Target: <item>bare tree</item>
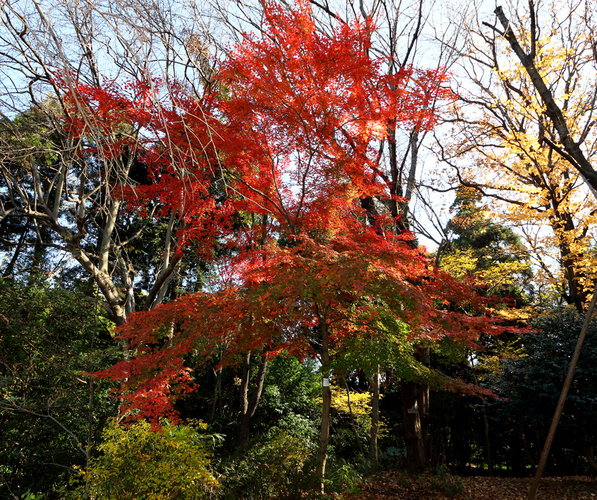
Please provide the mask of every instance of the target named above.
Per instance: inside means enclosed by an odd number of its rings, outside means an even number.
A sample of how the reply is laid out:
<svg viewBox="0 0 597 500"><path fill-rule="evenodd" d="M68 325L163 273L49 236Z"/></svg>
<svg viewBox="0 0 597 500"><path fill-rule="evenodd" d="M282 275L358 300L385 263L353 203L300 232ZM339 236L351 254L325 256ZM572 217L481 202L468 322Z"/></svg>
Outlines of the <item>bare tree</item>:
<svg viewBox="0 0 597 500"><path fill-rule="evenodd" d="M62 0L54 3L34 0L30 2L3 2L0 8L0 68L3 84L0 100L0 170L3 188L0 197L0 233L9 262L3 274L13 273L20 252L28 245L53 249L55 258L65 254L78 263L95 282L105 298L108 311L116 324L122 324L135 308L151 308L161 301L180 271L182 255L177 248L177 233L182 223L177 212L156 222L157 202L141 222L127 215L120 198L112 194L114 184L134 186L147 180L141 156L140 139L144 133L141 126L124 125L107 130L76 97L69 107L65 101L65 94L75 95L80 84L98 87L123 84L131 80L143 80L152 91L152 106L159 112L161 94L175 78L198 96L214 72L208 62L209 37L193 10L169 2L98 2ZM139 281L134 254L136 245L149 231L162 248L153 248L155 255L162 255L161 261L150 264L143 304L135 305L135 282ZM84 139L73 137L64 125L71 114L76 114L83 120L86 134ZM128 148L115 155L105 148L119 141L125 142ZM21 239L6 228L21 223ZM157 89L159 81L166 83Z"/></svg>

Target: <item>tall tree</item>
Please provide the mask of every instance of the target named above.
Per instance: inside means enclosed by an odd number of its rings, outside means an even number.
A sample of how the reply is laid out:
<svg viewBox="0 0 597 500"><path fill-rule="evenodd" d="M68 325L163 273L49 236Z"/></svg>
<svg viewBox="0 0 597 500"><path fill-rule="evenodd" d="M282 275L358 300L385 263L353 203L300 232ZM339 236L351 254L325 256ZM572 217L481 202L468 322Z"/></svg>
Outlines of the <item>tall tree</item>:
<svg viewBox="0 0 597 500"><path fill-rule="evenodd" d="M322 366L323 410L317 472L323 489L329 432L330 358L345 337L394 331L402 344L413 377L430 372L416 357L416 343L428 344L448 336L468 343L484 331L501 331L485 319L445 307L449 302L482 309L483 300L464 284L456 282L448 275L430 268L424 254L411 243L412 235L394 231L398 221L390 214L373 214L361 205L361 200L385 193L390 181L378 171L379 142L387 137L389 120L423 128L432 126L435 118L428 103L451 94L441 88L442 72L405 69L392 76L380 71L381 61L371 58L369 50L374 27L371 22L343 24L328 36L318 33L308 3L299 3L289 11L276 4L267 4L261 35L246 35L223 63L211 93L198 101L181 87L160 133L181 144L175 157L157 154L151 168L161 173L154 186L123 192L128 204L141 203L155 192L176 208L186 200L210 200L205 178L216 167L222 170L229 196L223 204L200 204L198 217L187 221L185 237L202 239L216 231L224 234L233 252L223 264L219 292L183 297L152 312L134 315L120 331L136 356L101 375L124 380L123 397L146 415L165 410L172 414L171 397L189 390L191 379L183 358L191 349L208 358L217 344L225 344L229 354L265 347L271 356L283 349L291 354L319 356ZM209 228L204 227L204 205L221 215ZM242 227L233 232L227 214L246 219ZM210 133L215 149L196 149ZM184 172L185 176L172 182L172 172Z"/></svg>
<svg viewBox="0 0 597 500"><path fill-rule="evenodd" d="M436 263L457 277L473 276L483 288L482 292L487 296L507 298L514 302L508 305L520 308L529 303L533 292L531 282L533 275L528 252L522 243L520 235L516 234L512 228L498 224L489 218L489 213L476 204L483 198L477 189L461 187L457 191L456 198L451 207L452 216L446 228L449 239L436 252Z"/></svg>
<svg viewBox="0 0 597 500"><path fill-rule="evenodd" d="M585 35L594 32L591 6L589 2L570 3L563 24L561 14L561 5L553 5L546 21L552 25L547 37L548 42L545 46L542 31L544 24L543 13L533 1L528 1L528 21L517 11L518 19L512 23L500 5L495 10L496 24L483 23L491 32L490 36L498 39L509 46L514 55L509 64L516 69L517 64L521 65L525 87L532 91L532 97L527 104L532 108L534 102L544 107L546 120L553 129L552 136L547 135L540 125L538 136L540 146L545 145L555 154L577 171L597 198L597 175L590 161L594 140L595 87L592 81L584 82L585 71L597 62L592 38ZM574 352L536 473L534 482L529 491L529 500L534 499L570 386L597 297L596 287ZM556 81L552 80L550 75L541 72L540 57L549 48L549 37L552 33L559 35L565 44L576 45L575 51L559 53L564 62L559 67L555 66ZM568 84L560 97L554 92L560 79ZM573 117L568 116L569 104L580 107L580 113ZM582 311L584 305L579 299L575 305ZM519 88L512 86L510 90L521 93Z"/></svg>
<svg viewBox="0 0 597 500"><path fill-rule="evenodd" d="M591 245L596 203L583 179L583 173L561 153L559 130L551 118L552 112L528 75L524 65L512 60L509 38L500 36L501 30L483 27L482 14L466 23L471 27L461 45L462 88L452 124L452 139L438 141L438 150L452 170L448 175L457 183L478 189L486 198L488 207L496 217L522 230L527 244L548 282L560 289L565 301L582 311L590 297L593 269ZM566 116L566 127L575 134L579 149L589 159L594 153L593 127L592 118L594 94L590 68L593 63L590 43L584 35L586 26L581 3L566 6L571 15L569 23L562 24L559 15L560 9L544 10L541 14L542 31L536 25L538 12L533 12L532 36L527 30L521 35L533 61L533 67L541 74L551 99L560 103L561 113ZM558 251L560 268L555 270L549 265L553 250ZM550 233L536 228L550 226Z"/></svg>
<svg viewBox="0 0 597 500"><path fill-rule="evenodd" d="M432 18L436 9L435 1L394 2L390 0L361 1L358 6L351 2L337 4L325 1L311 1L318 20L318 27L325 32L328 27L346 23L348 19L375 20L378 28L372 36L371 52L382 56L385 60L382 71L390 75L398 73L413 65L444 71L453 61L453 54L446 44L437 44L433 57L428 57L432 49L429 42L434 29ZM378 212L388 212L395 218L394 230L397 234L413 230L428 237L432 236L426 225L421 219L417 204L428 202L419 193L417 178L424 175L420 156L429 131L418 126L403 126L398 117L388 120L388 135L380 144L377 169L379 173L386 181L385 193L363 198L360 205L367 210L369 219L374 220ZM411 381L403 386L403 410L405 431L413 445L407 458L410 470L417 471L427 464L426 454L429 407L429 386ZM430 111L438 112L444 102L440 99L430 100L426 105ZM428 359L429 351L423 348L420 352L422 359ZM375 393L378 386L377 377L371 384ZM420 413L408 412L416 405ZM374 407L379 399L373 398Z"/></svg>

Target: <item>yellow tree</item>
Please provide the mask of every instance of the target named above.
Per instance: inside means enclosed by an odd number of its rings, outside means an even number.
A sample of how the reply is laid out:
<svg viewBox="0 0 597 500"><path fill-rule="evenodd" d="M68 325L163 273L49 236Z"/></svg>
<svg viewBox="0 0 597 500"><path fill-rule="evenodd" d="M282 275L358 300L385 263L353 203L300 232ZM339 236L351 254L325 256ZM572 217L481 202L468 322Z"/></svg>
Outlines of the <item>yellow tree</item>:
<svg viewBox="0 0 597 500"><path fill-rule="evenodd" d="M476 83L486 74L496 74L501 84L503 105L518 101L524 104L519 117L511 115L515 126L504 129L506 139L519 130L527 140L520 141L524 147L517 151L499 137L495 147L503 147L506 155L513 151L527 167L527 177L548 179L553 192L560 186L561 211L570 214L569 219L559 217L558 207L551 204L553 196L546 196L544 185L535 194L538 200L543 200L556 236L571 254L562 256L563 263L577 260L579 275L567 277L571 290L579 294L574 302L579 311L584 309L582 293L586 294L585 283L589 269L581 269L589 248L583 240L590 231L594 214L593 204L584 196L570 194L578 183L577 173L597 199L597 172L591 162L595 152L595 107L597 100L597 90L594 79L597 67L597 44L594 39L597 28L594 18L595 6L593 0L569 1L535 5L534 0L528 0L526 10L518 4L498 5L494 11L495 17L493 23L483 22L485 29L477 38L484 44L489 43L489 57L472 55L473 60L481 62L480 70L473 74ZM574 374L597 297L596 287L574 352L528 498L534 500L539 483ZM576 210L586 217L580 236L574 234L580 224L575 227L564 225L574 217ZM527 119L527 111L539 119L534 123ZM549 153L538 154L545 147ZM572 235L566 239L562 233ZM509 105L501 107L509 111Z"/></svg>
<svg viewBox="0 0 597 500"><path fill-rule="evenodd" d="M522 63L512 58L509 42L495 29L490 30L477 21L467 34L461 62L466 84L460 92L461 99L454 108L453 141L449 145L438 142L443 160L450 166L452 182L477 189L488 198L486 206L504 222L522 229L529 247L547 281L561 289L565 300L580 310L587 303L595 273L592 250L597 202L585 183L577 162L559 145L561 138L557 124L551 119L549 110ZM593 47L590 37L585 33L586 21L579 15L562 23L561 2L553 2L541 19L544 29L534 31L522 29L519 35L523 42L533 47L535 65L553 99L557 100L568 129L587 158L596 153L594 120L595 98ZM566 12L574 13L576 4L566 6ZM520 25L537 24L537 18L531 23L521 19ZM555 260L561 265L554 271L550 263Z"/></svg>

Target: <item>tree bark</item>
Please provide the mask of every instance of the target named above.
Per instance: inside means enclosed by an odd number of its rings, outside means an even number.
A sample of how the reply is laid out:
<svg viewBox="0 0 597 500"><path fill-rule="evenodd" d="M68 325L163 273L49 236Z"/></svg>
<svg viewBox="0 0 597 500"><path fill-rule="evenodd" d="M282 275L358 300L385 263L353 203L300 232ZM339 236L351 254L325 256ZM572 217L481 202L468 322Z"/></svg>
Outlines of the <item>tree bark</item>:
<svg viewBox="0 0 597 500"><path fill-rule="evenodd" d="M426 459L424 445L423 430L421 422L421 415L419 407L419 394L420 384L409 382L403 382L401 386L402 410L405 435L405 441L407 452L407 469L410 474L417 474L426 467Z"/></svg>
<svg viewBox="0 0 597 500"><path fill-rule="evenodd" d="M377 443L379 424L379 366L377 371L372 378L372 396L371 403L372 409L371 422L369 448L369 455L371 460L378 462L378 447Z"/></svg>
<svg viewBox="0 0 597 500"><path fill-rule="evenodd" d="M247 406L246 411L243 415L241 420L240 435L240 444L242 445L246 443L249 437L250 423L251 419L254 415L258 405L262 392L268 364L268 357L264 354L261 359L261 360L254 391L252 393L251 398ZM249 377L247 374L247 380Z"/></svg>
<svg viewBox="0 0 597 500"><path fill-rule="evenodd" d="M594 451L594 446L591 444L587 444L587 445L583 447L583 452L589 464L593 469L597 470L597 459L595 458Z"/></svg>
<svg viewBox="0 0 597 500"><path fill-rule="evenodd" d="M409 472L415 474L428 467L427 450L429 427L429 384L422 382L403 382L401 385L403 419L407 452L407 468ZM427 367L430 361L430 352L429 348L420 348L416 355L419 361Z"/></svg>
<svg viewBox="0 0 597 500"><path fill-rule="evenodd" d="M250 350L245 353L243 360L243 368L241 384L241 416L243 416L247 413L249 401L248 400L248 390L250 374L250 366L251 352Z"/></svg>
<svg viewBox="0 0 597 500"><path fill-rule="evenodd" d="M417 400L419 410L419 414L421 422L421 438L423 450L424 468L428 468L428 444L430 416L430 390L428 382L420 382L419 384ZM426 366L430 366L430 348L424 348L419 350L418 357L421 362Z"/></svg>
<svg viewBox="0 0 597 500"><path fill-rule="evenodd" d="M322 374L322 416L320 430L320 443L317 458L316 475L319 481L319 490L323 495L325 488L325 473L327 457L327 451L329 440L329 429L331 402L331 392L329 378L329 365L328 326L324 318L320 318L320 330L322 337L321 352Z"/></svg>
<svg viewBox="0 0 597 500"><path fill-rule="evenodd" d="M222 369L214 371L216 378L216 384L215 384L213 400L210 412L209 420L213 422L217 408L218 401L220 396L221 389Z"/></svg>

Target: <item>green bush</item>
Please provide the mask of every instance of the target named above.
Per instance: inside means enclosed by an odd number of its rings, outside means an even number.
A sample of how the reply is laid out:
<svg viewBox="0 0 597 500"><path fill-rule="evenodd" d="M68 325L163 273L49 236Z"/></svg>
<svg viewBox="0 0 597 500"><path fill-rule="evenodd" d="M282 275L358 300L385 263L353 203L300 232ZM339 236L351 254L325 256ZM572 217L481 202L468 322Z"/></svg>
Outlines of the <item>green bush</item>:
<svg viewBox="0 0 597 500"><path fill-rule="evenodd" d="M205 498L220 485L209 469L210 464L209 455L204 444L204 437L192 427L164 422L160 430L156 431L145 421L137 422L126 428L112 421L104 431L104 442L98 447L103 454L97 458L91 460L89 468L81 473L86 486L82 485L69 497L73 499L90 498L94 500L164 500L175 499L180 500Z"/></svg>
<svg viewBox="0 0 597 500"><path fill-rule="evenodd" d="M532 463L525 458L530 454L537 462L541 451L539 444L547 434L561 391L584 319L571 307L551 311L538 317L531 326L536 330L520 336L520 355L505 359L498 370L485 377L485 382L504 399L484 408L492 419L492 449L494 464L502 462L512 467L517 474L526 474ZM568 475L596 472L589 465L593 460L593 451L597 445L597 321L593 320L590 325L554 441L547 466L549 474Z"/></svg>
<svg viewBox="0 0 597 500"><path fill-rule="evenodd" d="M353 494L357 494L362 493L358 486L363 479L363 475L359 471L356 465L340 459L336 462L332 459L330 461L327 472L327 476L325 482L325 491L331 493L340 493L344 491Z"/></svg>
<svg viewBox="0 0 597 500"><path fill-rule="evenodd" d="M112 325L106 317L99 300L80 291L69 291L30 280L26 283L0 279L0 422L0 498L60 499L55 490L69 482L74 466L85 467L87 458L87 451L96 447L101 439L101 431L106 421L117 413L117 401L110 397L111 381L93 381L87 374L109 367L121 359L122 351L110 333Z"/></svg>
<svg viewBox="0 0 597 500"><path fill-rule="evenodd" d="M233 460L224 467L225 478L223 482L222 494L224 499L237 500L257 500L273 498L288 499L301 498L301 490L309 490L314 483L312 461L314 447L312 441L304 436L293 435L288 431L274 428L265 436L254 442L243 457Z"/></svg>

